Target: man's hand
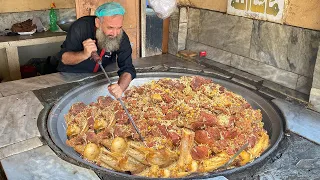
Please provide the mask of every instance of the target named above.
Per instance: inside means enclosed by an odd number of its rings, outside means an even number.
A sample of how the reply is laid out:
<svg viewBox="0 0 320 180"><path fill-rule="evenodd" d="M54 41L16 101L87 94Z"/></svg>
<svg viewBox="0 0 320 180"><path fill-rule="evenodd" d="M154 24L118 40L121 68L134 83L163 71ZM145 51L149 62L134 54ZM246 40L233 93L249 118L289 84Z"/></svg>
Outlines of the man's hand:
<svg viewBox="0 0 320 180"><path fill-rule="evenodd" d="M119 85L117 84L113 84L109 86L108 85L108 89L112 96L113 96L117 99L121 98L123 91Z"/></svg>
<svg viewBox="0 0 320 180"><path fill-rule="evenodd" d="M89 38L89 39L86 40L82 42L84 48L83 53L86 58L86 59L90 57L92 52L97 51L97 47L95 43L96 41Z"/></svg>
<svg viewBox="0 0 320 180"><path fill-rule="evenodd" d="M63 53L62 58L62 62L66 65L75 65L91 57L91 53L94 51L97 51L97 47L95 43L95 40L89 39L86 40L82 42L84 49L83 51L77 52L67 52Z"/></svg>
<svg viewBox="0 0 320 180"><path fill-rule="evenodd" d="M130 83L132 78L131 79L131 74L126 72L122 74L119 79L117 84L113 84L107 87L112 96L113 95L116 99L121 98L121 97L123 93L128 87Z"/></svg>

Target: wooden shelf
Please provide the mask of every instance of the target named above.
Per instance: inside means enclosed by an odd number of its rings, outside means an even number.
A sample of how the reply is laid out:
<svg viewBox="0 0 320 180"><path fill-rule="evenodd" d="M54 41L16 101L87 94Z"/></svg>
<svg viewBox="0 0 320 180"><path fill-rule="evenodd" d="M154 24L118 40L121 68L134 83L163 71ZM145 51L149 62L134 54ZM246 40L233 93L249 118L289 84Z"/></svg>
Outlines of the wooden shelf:
<svg viewBox="0 0 320 180"><path fill-rule="evenodd" d="M18 53L18 47L25 46L29 46L34 45L51 43L60 42L64 41L66 37L66 33L64 32L43 32L39 33L34 33L33 35L7 36L0 36L0 49L5 49L10 77L11 80L14 80L21 79L20 66L19 58Z"/></svg>

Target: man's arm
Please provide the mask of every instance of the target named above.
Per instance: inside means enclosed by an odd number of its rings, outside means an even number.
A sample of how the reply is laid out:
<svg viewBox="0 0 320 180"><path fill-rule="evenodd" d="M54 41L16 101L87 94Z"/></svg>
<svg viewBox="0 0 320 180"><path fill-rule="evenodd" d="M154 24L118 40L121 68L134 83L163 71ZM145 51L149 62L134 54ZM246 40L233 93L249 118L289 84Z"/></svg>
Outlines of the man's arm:
<svg viewBox="0 0 320 180"><path fill-rule="evenodd" d="M121 98L123 92L127 89L129 85L132 80L132 77L130 73L126 72L124 72L120 77L117 84L113 84L108 87L109 93L110 91L111 95L113 95L116 99Z"/></svg>
<svg viewBox="0 0 320 180"><path fill-rule="evenodd" d="M128 87L131 81L132 81L132 77L130 73L126 72L124 73L120 76L120 77L118 81L118 84L122 90L123 91L125 91Z"/></svg>
<svg viewBox="0 0 320 180"><path fill-rule="evenodd" d="M119 77L118 83L112 85L108 87L109 92L116 98L120 98L122 94L128 87L130 83L136 76L136 72L134 67L132 63L132 57L131 59L132 51L132 50L128 36L127 36L124 31L123 38L123 39L120 45L120 49L117 52L118 59L117 60L119 69L118 73Z"/></svg>
<svg viewBox="0 0 320 180"><path fill-rule="evenodd" d="M81 52L67 52L63 53L62 58L62 62L66 65L75 65L85 60L86 59L87 59L86 55L85 55L82 50Z"/></svg>
<svg viewBox="0 0 320 180"><path fill-rule="evenodd" d="M87 59L92 55L90 54L94 51L97 51L97 46L96 48L95 40L89 39L86 40L82 42L84 49L85 50L78 52L64 52L62 55L62 62L66 65L74 65L79 63Z"/></svg>
<svg viewBox="0 0 320 180"><path fill-rule="evenodd" d="M134 65L133 67L132 58L132 50L130 42L128 37L126 33L124 31L123 33L123 37L122 41L120 45L120 48L117 52L117 61L119 69L118 72L119 78L123 73L127 73L131 74L131 78L134 79L136 76L136 71Z"/></svg>

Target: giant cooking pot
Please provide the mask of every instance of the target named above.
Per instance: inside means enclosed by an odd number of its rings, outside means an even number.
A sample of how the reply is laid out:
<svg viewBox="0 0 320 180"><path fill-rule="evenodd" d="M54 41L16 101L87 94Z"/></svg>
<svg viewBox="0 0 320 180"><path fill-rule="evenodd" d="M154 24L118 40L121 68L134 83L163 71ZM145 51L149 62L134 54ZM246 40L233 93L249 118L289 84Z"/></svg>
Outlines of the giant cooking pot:
<svg viewBox="0 0 320 180"><path fill-rule="evenodd" d="M65 143L67 139L66 132L66 124L64 118L71 106L73 104L77 102L83 102L86 104L96 101L99 96L103 96L110 95L107 90L107 85L106 80L99 80L101 81L94 82L73 90L63 97L54 105L49 114L47 121L47 126L50 137L56 147L52 149L59 149L59 153L63 153L73 159L72 163L77 162L76 164L82 166L87 167L107 175L106 179L151 179L145 177L135 176L128 174L114 171L98 166L97 165L86 161L80 157L81 156ZM183 177L183 179L208 178L220 175L228 175L232 173L239 172L253 166L261 161L271 154L277 147L283 136L283 125L281 117L273 106L266 100L254 92L231 82L219 79L213 79L213 81L242 96L249 102L254 109L261 109L263 117L264 127L267 131L270 138L270 147L258 158L254 160L254 161L243 166L219 172L212 172L200 174L196 174L188 177ZM172 73L143 73L138 75L138 77L131 82L130 86L138 86L150 81L166 77L174 78L178 78L182 76L192 76L192 74ZM115 82L118 78L111 78L111 81ZM49 145L53 145L49 143Z"/></svg>

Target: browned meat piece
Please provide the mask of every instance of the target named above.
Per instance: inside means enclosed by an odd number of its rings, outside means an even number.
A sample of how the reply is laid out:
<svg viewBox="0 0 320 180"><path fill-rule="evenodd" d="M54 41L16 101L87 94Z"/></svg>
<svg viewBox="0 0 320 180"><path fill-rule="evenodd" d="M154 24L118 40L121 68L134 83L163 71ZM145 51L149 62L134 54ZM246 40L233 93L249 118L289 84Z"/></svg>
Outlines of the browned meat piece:
<svg viewBox="0 0 320 180"><path fill-rule="evenodd" d="M219 86L219 91L220 93L224 93L226 89L225 88L221 86L220 88Z"/></svg>
<svg viewBox="0 0 320 180"><path fill-rule="evenodd" d="M110 106L112 101L114 100L110 97L99 96L97 100L100 107L103 108Z"/></svg>
<svg viewBox="0 0 320 180"><path fill-rule="evenodd" d="M169 137L175 146L179 146L180 141L181 137L175 132L169 132L168 136L169 135L168 139Z"/></svg>
<svg viewBox="0 0 320 180"><path fill-rule="evenodd" d="M109 128L106 128L104 129L97 134L99 137L99 138L103 139L107 138L111 136L111 133Z"/></svg>
<svg viewBox="0 0 320 180"><path fill-rule="evenodd" d="M127 124L128 122L128 117L125 112L124 110L120 110L115 113L115 118L117 122L117 123L122 124Z"/></svg>
<svg viewBox="0 0 320 180"><path fill-rule="evenodd" d="M209 149L205 146L198 146L194 147L191 151L191 155L194 160L200 160L207 159L209 156Z"/></svg>
<svg viewBox="0 0 320 180"><path fill-rule="evenodd" d="M210 144L214 141L213 140L208 132L204 130L198 130L196 131L195 132L195 141L202 144Z"/></svg>
<svg viewBox="0 0 320 180"><path fill-rule="evenodd" d="M167 94L162 94L161 96L164 101L164 102L168 103L172 102L172 98Z"/></svg>
<svg viewBox="0 0 320 180"><path fill-rule="evenodd" d="M70 114L74 116L81 112L85 109L86 105L84 103L80 102L78 103L76 103L72 105L69 111Z"/></svg>
<svg viewBox="0 0 320 180"><path fill-rule="evenodd" d="M126 138L131 136L132 132L128 131L130 130L130 126L128 125L126 125L116 124L114 128L114 136L117 137L121 137Z"/></svg>
<svg viewBox="0 0 320 180"><path fill-rule="evenodd" d="M94 122L94 118L91 116L87 119L88 123L89 129L93 129Z"/></svg>
<svg viewBox="0 0 320 180"><path fill-rule="evenodd" d="M164 118L164 119L169 120L171 120L177 118L179 116L179 112L175 111L170 112L172 113L167 113L165 117Z"/></svg>
<svg viewBox="0 0 320 180"><path fill-rule="evenodd" d="M254 147L254 145L255 145L257 141L257 137L255 135L251 135L248 140L249 144L249 147Z"/></svg>
<svg viewBox="0 0 320 180"><path fill-rule="evenodd" d="M241 105L243 106L242 107L245 109L251 108L251 105L249 103L245 103Z"/></svg>
<svg viewBox="0 0 320 180"><path fill-rule="evenodd" d="M228 131L222 131L221 133L223 137L228 139L232 139L236 138L238 134L236 130L230 130Z"/></svg>
<svg viewBox="0 0 320 180"><path fill-rule="evenodd" d="M166 128L166 126L158 124L157 126L162 134L163 136L168 137L169 136L168 132Z"/></svg>
<svg viewBox="0 0 320 180"><path fill-rule="evenodd" d="M94 131L88 131L85 135L87 141L90 142L97 144L99 144L100 140L101 140Z"/></svg>
<svg viewBox="0 0 320 180"><path fill-rule="evenodd" d="M182 90L185 88L185 87L186 86L181 83L176 83L175 82L174 87L181 91Z"/></svg>
<svg viewBox="0 0 320 180"><path fill-rule="evenodd" d="M220 132L221 130L219 128L215 127L209 127L205 130L209 133L209 136L214 140L219 140L220 138Z"/></svg>
<svg viewBox="0 0 320 180"><path fill-rule="evenodd" d="M66 141L66 143L68 146L75 147L76 145L80 145L84 143L85 142L82 136L78 135L80 136L77 136L73 138Z"/></svg>
<svg viewBox="0 0 320 180"><path fill-rule="evenodd" d="M191 124L191 128L197 130L197 129L201 129L205 127L217 125L217 117L215 115L207 113L203 111L202 112L201 110L200 115L197 121Z"/></svg>
<svg viewBox="0 0 320 180"><path fill-rule="evenodd" d="M180 91L184 89L185 87L186 86L181 83L170 79L161 79L159 82L160 84L167 88L172 89L176 89Z"/></svg>
<svg viewBox="0 0 320 180"><path fill-rule="evenodd" d="M161 105L162 112L163 114L167 114L167 113L169 109L168 105L163 105L162 107Z"/></svg>
<svg viewBox="0 0 320 180"><path fill-rule="evenodd" d="M194 77L193 78L191 83L191 87L193 91L195 91L199 90L199 89L202 85L212 83L212 80L203 78L204 77L196 76Z"/></svg>
<svg viewBox="0 0 320 180"><path fill-rule="evenodd" d="M143 117L146 119L152 119L156 117L156 113L152 110L145 112Z"/></svg>
<svg viewBox="0 0 320 180"><path fill-rule="evenodd" d="M175 146L178 146L181 138L178 133L174 132L175 131L170 131L170 132L167 130L171 130L173 129L172 126L170 126L166 128L166 126L164 125L157 124L158 129L160 130L161 134L172 141Z"/></svg>

